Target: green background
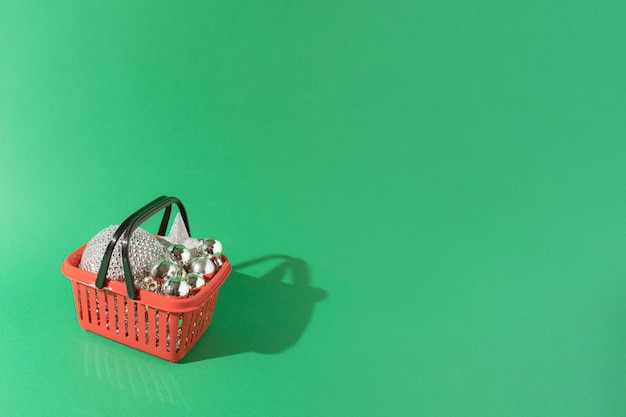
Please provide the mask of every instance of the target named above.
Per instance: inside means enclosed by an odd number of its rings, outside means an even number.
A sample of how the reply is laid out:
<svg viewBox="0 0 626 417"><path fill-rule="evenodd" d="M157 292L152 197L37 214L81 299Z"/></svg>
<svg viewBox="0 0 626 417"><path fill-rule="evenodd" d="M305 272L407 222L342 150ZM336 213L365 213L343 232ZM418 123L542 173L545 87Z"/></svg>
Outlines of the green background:
<svg viewBox="0 0 626 417"><path fill-rule="evenodd" d="M219 416L622 416L626 414L626 336L624 314L626 283L626 85L626 7L623 2L465 1L338 1L124 2L3 0L0 4L0 158L2 293L0 304L0 414L4 416L72 415ZM236 268L221 290L214 320L202 339L180 364L172 364L84 331L77 324L69 281L58 271L64 257L99 231L161 194L178 196L186 205L195 236L218 236Z"/></svg>

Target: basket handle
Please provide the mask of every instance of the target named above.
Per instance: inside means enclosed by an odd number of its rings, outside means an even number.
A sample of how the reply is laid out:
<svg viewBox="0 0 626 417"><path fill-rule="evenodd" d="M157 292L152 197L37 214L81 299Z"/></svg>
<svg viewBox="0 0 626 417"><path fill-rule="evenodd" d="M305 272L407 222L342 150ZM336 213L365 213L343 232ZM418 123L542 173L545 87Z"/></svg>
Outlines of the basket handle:
<svg viewBox="0 0 626 417"><path fill-rule="evenodd" d="M140 214L145 210L160 202L165 200L167 196L160 196L136 211L127 218L118 228L113 235L104 254L96 280L96 286L99 290L103 287L113 250L117 242L130 223L132 219Z"/></svg>
<svg viewBox="0 0 626 417"><path fill-rule="evenodd" d="M129 216L118 228L112 237L104 254L96 280L96 287L99 289L103 288L112 253L119 239L130 226L134 223L133 231L138 225L134 220L138 219L142 214L151 213L148 217L160 210L166 204L167 206L161 223L159 229L158 235L164 235L168 224L171 213L171 205L176 201L188 232L189 228L188 219L184 208L178 199L164 196L160 196L144 206ZM131 268L127 265L128 253L128 243L130 235L126 240L126 255L124 255L124 250L122 252L127 290L132 299L135 299L135 290L132 279L132 273L128 272Z"/></svg>
<svg viewBox="0 0 626 417"><path fill-rule="evenodd" d="M145 221L165 207L164 216L160 227L159 234L164 234L168 223L171 212L171 205L175 203L178 207L188 233L190 236L190 229L187 214L183 204L177 197L169 197L154 204L143 210L137 215L132 217L122 237L121 243L122 259L124 273L128 297L132 299L136 299L136 293L133 281L129 258L129 246L130 238L135 229Z"/></svg>

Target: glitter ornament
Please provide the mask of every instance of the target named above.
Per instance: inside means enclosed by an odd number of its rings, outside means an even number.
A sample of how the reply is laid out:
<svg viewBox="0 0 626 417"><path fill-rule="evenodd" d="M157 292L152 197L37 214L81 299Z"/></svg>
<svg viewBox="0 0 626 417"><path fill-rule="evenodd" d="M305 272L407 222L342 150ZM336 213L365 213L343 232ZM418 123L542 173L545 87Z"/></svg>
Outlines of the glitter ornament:
<svg viewBox="0 0 626 417"><path fill-rule="evenodd" d="M180 213L177 213L168 235L163 238L172 245L183 245L188 248L192 248L191 252L196 252L196 249L200 243L200 239L191 238L189 235L181 215ZM197 256L197 253L192 253L192 255Z"/></svg>
<svg viewBox="0 0 626 417"><path fill-rule="evenodd" d="M158 239L142 228L138 228L133 231L129 243L129 261L134 282L136 286L140 286L144 277L150 274L151 267L159 260L171 260L171 255ZM83 252L79 268L92 273L97 274L107 247L119 225L111 225L98 233L89 241ZM112 253L107 273L108 278L119 281L124 281L124 275L121 251L121 238L116 244Z"/></svg>
<svg viewBox="0 0 626 417"><path fill-rule="evenodd" d="M191 254L190 250L183 245L170 245L167 249L170 253L173 259L177 262L183 264L187 263L191 258Z"/></svg>
<svg viewBox="0 0 626 417"><path fill-rule="evenodd" d="M155 264L151 270L151 276L158 280L162 280L179 275L179 268L172 262L165 260L161 260Z"/></svg>
<svg viewBox="0 0 626 417"><path fill-rule="evenodd" d="M168 241L175 245L177 244L181 244L190 237L187 230L181 215L180 213L177 213L169 233L165 238Z"/></svg>
<svg viewBox="0 0 626 417"><path fill-rule="evenodd" d="M212 261L205 257L198 257L193 259L189 262L188 269L188 273L194 273L203 275L213 273L215 270L215 266Z"/></svg>
<svg viewBox="0 0 626 417"><path fill-rule="evenodd" d="M163 293L167 295L172 296L182 297L187 296L190 290L190 287L187 282L180 277L173 277L165 280L162 289Z"/></svg>
<svg viewBox="0 0 626 417"><path fill-rule="evenodd" d="M205 285L205 281L201 274L193 273L188 273L185 279L191 288L199 288Z"/></svg>

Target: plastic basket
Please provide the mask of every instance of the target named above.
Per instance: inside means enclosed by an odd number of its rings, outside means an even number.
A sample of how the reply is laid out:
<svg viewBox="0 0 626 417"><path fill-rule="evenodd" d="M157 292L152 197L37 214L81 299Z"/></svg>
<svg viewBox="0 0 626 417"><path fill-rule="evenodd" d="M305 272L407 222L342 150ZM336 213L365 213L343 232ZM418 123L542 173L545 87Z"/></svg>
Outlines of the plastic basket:
<svg viewBox="0 0 626 417"><path fill-rule="evenodd" d="M133 287L131 275L127 273L124 282L112 280L105 278L108 261L106 254L99 275L78 268L86 243L66 257L61 267L62 273L71 280L78 322L84 329L172 362L177 362L187 354L203 334L211 322L217 299L219 289L232 270L231 264L226 256L222 255L223 264L214 276L208 275L204 277L208 279L207 285L193 291L192 296L187 298L171 297ZM128 218L120 227L128 230L116 232L117 238L121 237L123 260L127 261L128 255L127 246L130 235L137 225L160 209L167 208L158 234L163 234L169 218L172 203L177 203L188 229L188 222L182 204L175 198L160 197L142 208ZM116 245L112 242L111 249Z"/></svg>

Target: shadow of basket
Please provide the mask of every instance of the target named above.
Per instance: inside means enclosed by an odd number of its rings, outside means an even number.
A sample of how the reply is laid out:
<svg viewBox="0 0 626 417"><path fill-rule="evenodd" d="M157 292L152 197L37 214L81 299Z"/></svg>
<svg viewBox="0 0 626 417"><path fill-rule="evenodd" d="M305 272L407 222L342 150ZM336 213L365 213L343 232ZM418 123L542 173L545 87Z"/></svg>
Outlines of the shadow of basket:
<svg viewBox="0 0 626 417"><path fill-rule="evenodd" d="M310 287L310 279L308 266L305 261L284 255L270 255L235 265L231 274L220 290L213 320L204 336L180 363L185 363L248 352L271 354L282 352L297 342L304 332L312 316L316 303L324 299L328 293L322 289ZM277 260L281 262L260 277L243 274L241 270L251 266Z"/></svg>

